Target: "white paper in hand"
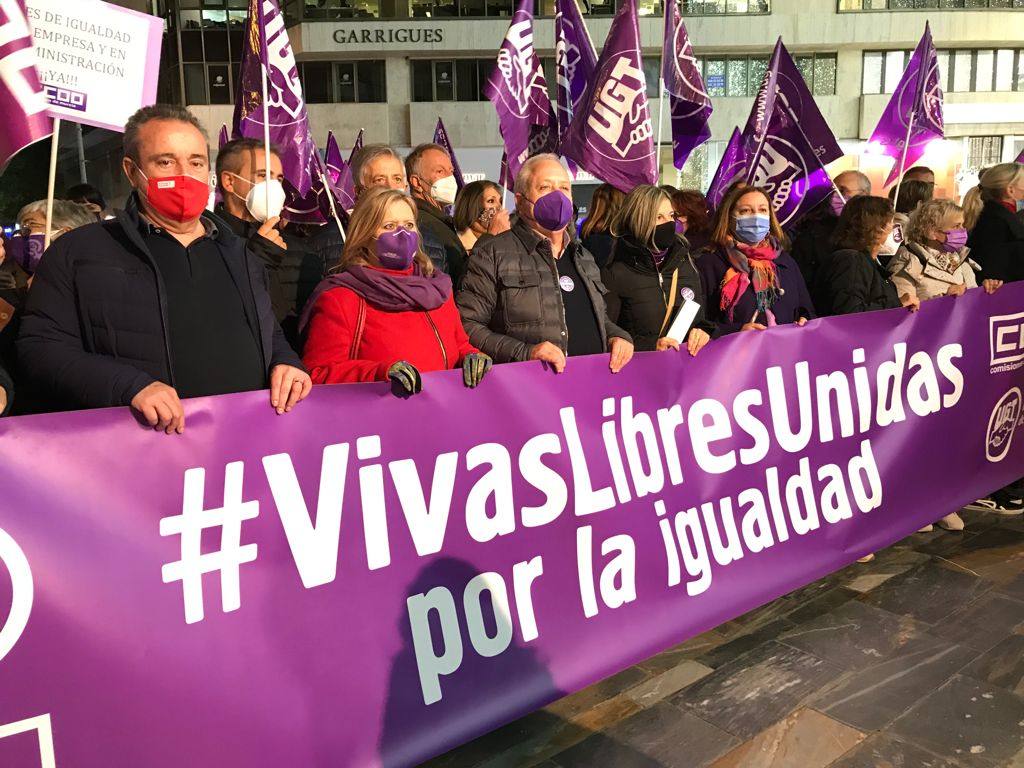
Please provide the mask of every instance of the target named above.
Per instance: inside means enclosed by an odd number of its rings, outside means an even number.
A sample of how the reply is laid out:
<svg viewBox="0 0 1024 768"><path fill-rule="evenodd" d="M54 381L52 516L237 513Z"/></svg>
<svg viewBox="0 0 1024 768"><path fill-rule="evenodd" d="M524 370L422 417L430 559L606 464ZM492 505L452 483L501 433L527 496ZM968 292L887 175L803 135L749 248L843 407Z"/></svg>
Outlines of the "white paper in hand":
<svg viewBox="0 0 1024 768"><path fill-rule="evenodd" d="M686 299L682 304L666 335L668 338L672 338L680 344L684 344L689 331L695 320L698 312L700 308L700 304L692 300Z"/></svg>

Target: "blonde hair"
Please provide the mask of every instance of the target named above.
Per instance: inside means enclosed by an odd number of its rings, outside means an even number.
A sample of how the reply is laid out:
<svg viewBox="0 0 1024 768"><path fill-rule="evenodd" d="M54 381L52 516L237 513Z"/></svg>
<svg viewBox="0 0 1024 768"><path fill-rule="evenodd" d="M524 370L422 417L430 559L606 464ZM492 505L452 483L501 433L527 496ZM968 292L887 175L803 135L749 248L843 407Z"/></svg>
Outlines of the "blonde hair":
<svg viewBox="0 0 1024 768"><path fill-rule="evenodd" d="M920 204L911 214L904 230L905 241L924 245L930 238L927 234L933 230L943 231L942 224L949 216L963 214L963 208L952 201L944 199L934 199Z"/></svg>
<svg viewBox="0 0 1024 768"><path fill-rule="evenodd" d="M1024 176L1024 165L1015 162L999 164L985 170L980 174L979 184L968 192L964 199L965 225L968 230L973 229L979 218L985 203L1001 201L1007 187L1021 181Z"/></svg>
<svg viewBox="0 0 1024 768"><path fill-rule="evenodd" d="M757 193L763 196L768 203L771 235L783 249L788 248L788 241L778 221L770 195L766 189L741 183L737 183L729 190L716 211L715 217L712 224L711 241L723 248L730 246L733 242L735 233L733 212L740 198L749 193Z"/></svg>
<svg viewBox="0 0 1024 768"><path fill-rule="evenodd" d="M601 185L594 191L588 216L581 229L581 237L586 238L595 230L599 232L609 230L620 208L626 195L612 185L606 183Z"/></svg>
<svg viewBox="0 0 1024 768"><path fill-rule="evenodd" d="M375 243L378 231L386 218L388 210L393 203L401 201L407 204L414 220L418 209L412 197L405 192L388 188L379 187L366 190L357 202L350 218L346 241L340 263L333 271L343 271L354 265L380 266L376 251ZM424 275L432 275L435 267L423 250L421 237L418 228L414 228L420 243L414 260Z"/></svg>
<svg viewBox="0 0 1024 768"><path fill-rule="evenodd" d="M636 187L627 194L611 226L611 234L615 237L630 236L640 244L653 251L655 246L653 241L658 210L662 201L667 201L671 205L671 197L660 187L644 184Z"/></svg>

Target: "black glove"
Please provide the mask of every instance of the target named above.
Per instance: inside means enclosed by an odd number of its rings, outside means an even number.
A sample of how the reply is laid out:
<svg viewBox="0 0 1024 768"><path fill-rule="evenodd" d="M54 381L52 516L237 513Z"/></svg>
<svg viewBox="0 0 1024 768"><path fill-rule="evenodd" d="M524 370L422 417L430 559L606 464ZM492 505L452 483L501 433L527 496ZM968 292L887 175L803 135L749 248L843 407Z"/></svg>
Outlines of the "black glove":
<svg viewBox="0 0 1024 768"><path fill-rule="evenodd" d="M403 361L398 361L391 366L388 370L387 375L390 380L408 394L416 394L422 391L422 379L419 371L410 363Z"/></svg>
<svg viewBox="0 0 1024 768"><path fill-rule="evenodd" d="M465 387L474 388L479 385L486 373L491 369L493 362L491 358L485 354L481 353L471 353L464 358L462 367Z"/></svg>

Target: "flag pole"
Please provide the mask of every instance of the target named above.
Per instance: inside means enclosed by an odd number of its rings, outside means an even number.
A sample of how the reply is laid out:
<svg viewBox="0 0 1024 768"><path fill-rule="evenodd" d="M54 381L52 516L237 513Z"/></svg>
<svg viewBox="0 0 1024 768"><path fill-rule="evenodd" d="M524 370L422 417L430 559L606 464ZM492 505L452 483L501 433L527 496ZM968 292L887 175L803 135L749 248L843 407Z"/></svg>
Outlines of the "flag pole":
<svg viewBox="0 0 1024 768"><path fill-rule="evenodd" d="M894 207L899 203L899 194L902 182L911 134L916 115L916 110L911 112L904 144L899 165L899 172L896 190L893 200Z"/></svg>
<svg viewBox="0 0 1024 768"><path fill-rule="evenodd" d="M269 76L268 69L269 63L264 60L261 64L262 84L262 98L264 137L265 181L269 182L271 178L271 152L268 95L269 88L268 84ZM261 16L260 21L263 37L263 52L267 53L266 29ZM268 182L265 186L266 200L266 210L269 214L270 206L270 185Z"/></svg>
<svg viewBox="0 0 1024 768"><path fill-rule="evenodd" d="M781 100L784 107L787 111L795 126L811 151L814 152L814 146L808 138L795 114L785 97L782 97ZM828 176L831 186L842 202L845 204L847 200L838 187L830 174L826 170L826 176ZM821 166L823 170L825 166Z"/></svg>
<svg viewBox="0 0 1024 768"><path fill-rule="evenodd" d="M329 206L333 217L340 233L344 244L346 241L346 234L337 212L333 193L322 170L320 170L319 175L328 199Z"/></svg>
<svg viewBox="0 0 1024 768"><path fill-rule="evenodd" d="M658 182L660 183L662 174L661 169L661 146L663 138L663 119L665 95L664 67L665 55L665 45L667 37L669 17L669 13L667 3L677 1L675 0L666 0L663 5L664 23L665 27L659 68L659 104L658 117L657 148Z"/></svg>
<svg viewBox="0 0 1024 768"><path fill-rule="evenodd" d="M51 234L55 193L55 186L59 144L59 135L61 123L61 118L53 118L53 131L51 139L51 149L48 182L48 189L46 211L46 218L44 238L44 251L49 247L51 240Z"/></svg>

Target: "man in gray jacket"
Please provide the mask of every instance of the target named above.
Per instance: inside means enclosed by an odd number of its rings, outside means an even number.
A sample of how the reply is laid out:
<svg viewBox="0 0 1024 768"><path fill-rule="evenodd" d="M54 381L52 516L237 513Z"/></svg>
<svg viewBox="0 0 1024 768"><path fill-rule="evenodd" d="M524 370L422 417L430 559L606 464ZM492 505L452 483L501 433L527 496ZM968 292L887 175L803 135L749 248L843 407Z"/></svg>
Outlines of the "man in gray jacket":
<svg viewBox="0 0 1024 768"><path fill-rule="evenodd" d="M521 168L514 184L518 220L510 230L487 240L475 248L457 301L465 328L472 343L499 363L542 359L560 373L564 370L567 356L610 353L610 370L617 374L634 355L631 337L608 319L599 270L590 253L572 235L573 214L570 177L555 155L545 154L528 159Z"/></svg>

